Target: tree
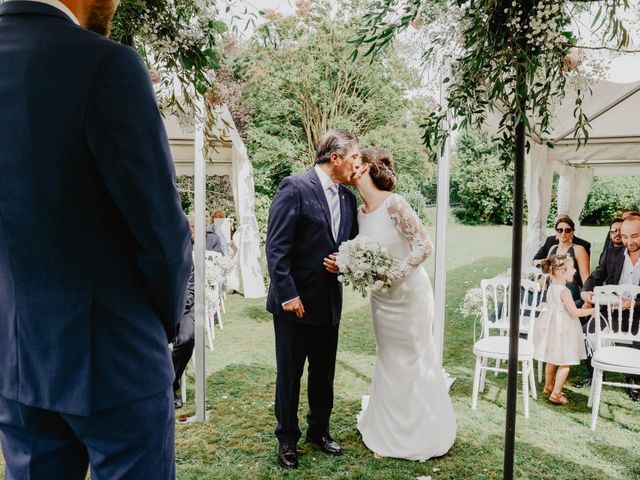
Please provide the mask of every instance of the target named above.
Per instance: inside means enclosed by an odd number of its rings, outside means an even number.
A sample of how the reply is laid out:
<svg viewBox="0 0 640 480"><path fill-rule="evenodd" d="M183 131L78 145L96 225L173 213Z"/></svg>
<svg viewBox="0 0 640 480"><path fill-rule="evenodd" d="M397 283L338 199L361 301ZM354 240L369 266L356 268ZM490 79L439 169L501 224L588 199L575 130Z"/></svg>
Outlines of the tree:
<svg viewBox="0 0 640 480"><path fill-rule="evenodd" d="M295 16L285 17L269 12L261 31L246 48L239 51L222 66L221 70L233 85L225 85L225 90L236 92L228 102L234 117L241 111L245 140L254 169L259 223L264 226L267 208L281 179L311 166L317 140L331 127L343 127L359 134L361 146L376 144L388 149L395 158L400 180L400 192L407 196L416 210L424 213L429 191L435 183L434 168L421 141L419 127L410 114L412 109L423 108L428 104L422 97L407 98L406 92L418 85L417 77L392 50L371 64L367 59L352 63L349 58L351 51L348 41L355 33L347 8L341 10L338 17L326 14L332 2L323 1L304 4L304 9Z"/></svg>
<svg viewBox="0 0 640 480"><path fill-rule="evenodd" d="M220 64L221 55L220 48L224 34L228 31L228 25L222 18L223 11L228 12L238 0L225 0L221 3L195 0L179 0L172 2L161 0L123 0L117 9L114 16L111 34L112 39L135 48L146 62L151 72L152 79L155 83L160 105L164 111L184 116L200 113L195 106L197 97L207 94L212 103L216 101L217 90L213 72ZM244 8L245 16L250 13Z"/></svg>

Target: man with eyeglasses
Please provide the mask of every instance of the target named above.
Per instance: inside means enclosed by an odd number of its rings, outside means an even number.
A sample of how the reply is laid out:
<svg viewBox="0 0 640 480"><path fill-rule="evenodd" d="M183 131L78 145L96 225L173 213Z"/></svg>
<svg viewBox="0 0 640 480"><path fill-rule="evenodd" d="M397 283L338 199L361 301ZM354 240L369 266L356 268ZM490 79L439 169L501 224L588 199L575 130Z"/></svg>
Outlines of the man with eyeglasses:
<svg viewBox="0 0 640 480"><path fill-rule="evenodd" d="M635 210L626 209L622 211L621 217L616 219L612 220L610 226L610 230L607 234L604 244L602 252L599 259L599 263L603 259L605 251L613 246L612 242L611 231L614 227L611 225L615 222L620 222L620 225L616 228L618 228L618 234L621 235L621 223L626 219L631 216L640 217L640 212ZM622 245L622 240L620 235L620 239L618 245Z"/></svg>
<svg viewBox="0 0 640 480"><path fill-rule="evenodd" d="M600 264L604 257L606 251L611 248L621 246L623 245L621 231L621 227L624 220L623 218L615 218L610 222L608 235L607 240L604 245L598 263Z"/></svg>

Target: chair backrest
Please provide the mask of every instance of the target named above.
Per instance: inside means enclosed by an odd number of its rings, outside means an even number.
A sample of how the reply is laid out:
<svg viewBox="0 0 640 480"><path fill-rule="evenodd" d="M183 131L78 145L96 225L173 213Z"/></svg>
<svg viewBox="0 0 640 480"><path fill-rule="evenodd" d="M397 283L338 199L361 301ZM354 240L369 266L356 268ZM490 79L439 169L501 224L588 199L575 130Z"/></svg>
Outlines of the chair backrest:
<svg viewBox="0 0 640 480"><path fill-rule="evenodd" d="M522 268L522 272L521 277L528 280L533 281L537 281L544 275L541 268L533 266L527 266Z"/></svg>
<svg viewBox="0 0 640 480"><path fill-rule="evenodd" d="M511 278L494 278L481 280L481 287L483 304L482 309L482 321L483 337L491 336L491 331L508 332L510 328L510 302ZM519 332L529 338L529 333L533 331L536 314L539 310L540 284L526 279L522 279L520 297L520 315Z"/></svg>
<svg viewBox="0 0 640 480"><path fill-rule="evenodd" d="M610 285L594 288L594 302L596 310L595 332L596 336L596 348L602 345L603 340L621 341L625 342L640 341L640 286L628 284ZM630 308L622 309L624 303L628 303ZM607 324L601 321L603 318Z"/></svg>

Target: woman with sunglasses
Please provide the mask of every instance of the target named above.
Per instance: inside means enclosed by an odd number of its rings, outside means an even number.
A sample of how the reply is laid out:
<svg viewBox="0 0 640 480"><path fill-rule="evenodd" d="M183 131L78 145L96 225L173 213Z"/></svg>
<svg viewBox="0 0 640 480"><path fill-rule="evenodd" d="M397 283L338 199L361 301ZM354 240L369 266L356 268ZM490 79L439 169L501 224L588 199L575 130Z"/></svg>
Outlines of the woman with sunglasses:
<svg viewBox="0 0 640 480"><path fill-rule="evenodd" d="M566 215L559 215L556 219L554 225L557 239L559 243L550 249L547 258L556 255L567 255L573 258L576 271L572 281L566 285L571 292L574 300L578 306L582 304L580 294L583 283L590 275L590 260L589 255L583 246L572 243L575 229L575 225L572 219Z"/></svg>

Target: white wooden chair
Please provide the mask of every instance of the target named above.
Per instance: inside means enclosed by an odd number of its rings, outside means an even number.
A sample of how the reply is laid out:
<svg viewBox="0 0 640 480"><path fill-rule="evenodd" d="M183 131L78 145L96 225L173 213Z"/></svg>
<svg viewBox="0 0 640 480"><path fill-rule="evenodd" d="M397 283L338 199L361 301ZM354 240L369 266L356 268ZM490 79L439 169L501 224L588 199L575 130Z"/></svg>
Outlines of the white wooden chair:
<svg viewBox="0 0 640 480"><path fill-rule="evenodd" d="M546 281L546 276L539 267L535 266L523 266L521 272L521 278L524 280L534 281L539 283L541 287L541 290L543 290L543 282ZM544 362L538 361L538 382L541 383L543 379L542 377L543 369ZM495 372L495 376L498 376L501 370L497 370L501 367L501 361L497 359L496 364L497 368ZM506 273L507 273L507 279L510 275L511 269L509 268ZM504 335L507 333L503 330L500 334Z"/></svg>
<svg viewBox="0 0 640 480"><path fill-rule="evenodd" d="M474 344L473 351L476 357L472 398L472 410L476 409L479 392L484 391L487 371L502 372L507 372L507 368L501 368L499 361L508 360L509 354L509 336L501 334L510 330L510 296L511 282L509 278L495 278L481 281L481 287L483 298L483 305L481 314L482 324L482 337ZM529 398L530 390L534 401L537 397L533 367L534 346L531 339L534 325L540 291L539 283L523 279L521 283L522 289L520 307L520 336L518 348L518 361L521 365L522 382L524 410L525 419L529 417ZM489 366L489 360L495 360L495 367Z"/></svg>
<svg viewBox="0 0 640 480"><path fill-rule="evenodd" d="M640 331L639 320L633 321L634 314L638 309L636 302L640 293L640 286L624 284L598 287L594 288L594 302L596 310L595 323L595 338L592 365L594 369L588 404L592 409L591 430L595 430L601 398L602 386L605 385L628 388L639 389L640 385L603 381L603 372L615 372L625 374L640 375L640 350L632 347L633 342L640 342ZM627 310L622 309L623 302L630 300L630 306ZM602 315L602 309L607 313ZM636 334L632 332L637 329Z"/></svg>

